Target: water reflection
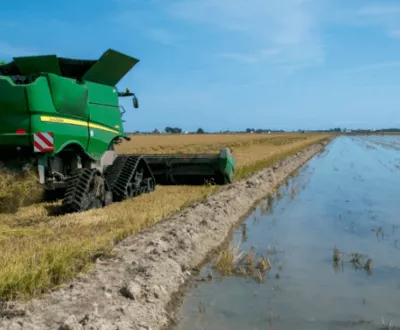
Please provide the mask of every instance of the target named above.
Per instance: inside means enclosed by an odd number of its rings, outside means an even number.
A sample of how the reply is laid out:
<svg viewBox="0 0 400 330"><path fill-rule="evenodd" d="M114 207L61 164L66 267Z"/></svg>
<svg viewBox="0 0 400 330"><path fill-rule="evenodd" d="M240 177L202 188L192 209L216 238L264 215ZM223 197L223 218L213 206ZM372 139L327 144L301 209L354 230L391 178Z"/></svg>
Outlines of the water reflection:
<svg viewBox="0 0 400 330"><path fill-rule="evenodd" d="M240 243L240 249L246 255L252 252L255 267L262 256L272 265L260 282L247 275L219 276L211 264L202 269L202 277L208 272L212 280L203 282L185 299L181 312L183 318L177 329L318 329L383 329L382 319L386 326L391 322L400 326L400 297L398 293L400 286L400 246L399 195L400 177L396 168L400 138L391 136L370 136L366 137L342 137L335 140L321 153L282 185L276 194L264 200L236 232L232 240L233 244Z"/></svg>

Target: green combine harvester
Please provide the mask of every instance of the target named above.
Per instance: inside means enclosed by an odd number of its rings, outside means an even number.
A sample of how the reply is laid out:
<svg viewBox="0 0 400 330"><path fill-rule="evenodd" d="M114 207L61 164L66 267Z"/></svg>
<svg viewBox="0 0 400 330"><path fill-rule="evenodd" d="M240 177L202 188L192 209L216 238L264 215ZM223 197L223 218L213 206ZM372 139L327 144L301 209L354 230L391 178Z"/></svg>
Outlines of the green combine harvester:
<svg viewBox="0 0 400 330"><path fill-rule="evenodd" d="M110 49L97 60L87 60L64 58L54 55L15 57L11 63L0 63L0 163L5 168L14 171L23 171L33 166L37 167L38 178L50 195L62 192L62 207L64 212L79 212L101 207L153 191L156 184L173 185L197 185L212 182L216 184L226 184L231 183L235 167L235 162L228 148L222 148L219 154L181 155L117 155L114 146L124 140L131 140L124 131L121 118L125 110L119 104L119 98L132 96L134 109L139 107L137 97L127 89L123 93L117 90L116 85L140 60Z"/></svg>

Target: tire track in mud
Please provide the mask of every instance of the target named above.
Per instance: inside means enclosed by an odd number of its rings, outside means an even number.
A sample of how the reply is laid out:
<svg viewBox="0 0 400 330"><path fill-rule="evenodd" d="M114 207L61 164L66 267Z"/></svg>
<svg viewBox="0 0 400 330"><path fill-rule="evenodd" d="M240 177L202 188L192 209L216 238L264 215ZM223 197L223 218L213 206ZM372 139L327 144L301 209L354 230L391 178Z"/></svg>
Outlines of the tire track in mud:
<svg viewBox="0 0 400 330"><path fill-rule="evenodd" d="M123 241L114 248L116 256L105 260L98 259L93 272L79 276L64 287L40 299L35 299L27 303L6 303L0 310L0 329L15 330L45 330L89 330L162 329L168 327L177 318L173 311L191 278L191 271L201 264L224 243L237 223L243 221L256 202L266 197L294 171L323 149L334 137L317 143L247 178L226 186L210 197L166 218L153 226Z"/></svg>

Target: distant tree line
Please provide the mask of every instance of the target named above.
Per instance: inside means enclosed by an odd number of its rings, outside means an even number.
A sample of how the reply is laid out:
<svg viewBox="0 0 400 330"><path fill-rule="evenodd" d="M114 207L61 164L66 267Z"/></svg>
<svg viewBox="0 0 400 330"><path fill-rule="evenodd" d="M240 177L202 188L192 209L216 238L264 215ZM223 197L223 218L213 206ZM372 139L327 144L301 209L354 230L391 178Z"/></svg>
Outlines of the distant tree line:
<svg viewBox="0 0 400 330"><path fill-rule="evenodd" d="M380 129L374 131L378 132L400 132L400 128L390 128L386 129Z"/></svg>
<svg viewBox="0 0 400 330"><path fill-rule="evenodd" d="M177 127L171 127L167 126L165 129L165 132L168 133L174 134L178 134L182 133L182 129Z"/></svg>
<svg viewBox="0 0 400 330"><path fill-rule="evenodd" d="M210 132L206 132L203 128L199 128L194 131L185 131L181 128L177 127L173 127L167 126L162 133L157 128L152 131L150 132L136 131L129 134L163 134L161 133L170 134L206 134L210 133L227 134L241 134L246 133L250 134L277 133L290 133L288 132L309 133L367 133L396 132L400 132L400 128L374 129L347 129L335 128L316 130L306 130L302 129L294 130L287 130L261 129L247 128L244 130L225 130Z"/></svg>
<svg viewBox="0 0 400 330"><path fill-rule="evenodd" d="M259 129L250 128L246 128L245 132L248 133L267 133L271 132L275 133L282 132L286 132L283 130L277 130L269 129L265 129L257 128Z"/></svg>

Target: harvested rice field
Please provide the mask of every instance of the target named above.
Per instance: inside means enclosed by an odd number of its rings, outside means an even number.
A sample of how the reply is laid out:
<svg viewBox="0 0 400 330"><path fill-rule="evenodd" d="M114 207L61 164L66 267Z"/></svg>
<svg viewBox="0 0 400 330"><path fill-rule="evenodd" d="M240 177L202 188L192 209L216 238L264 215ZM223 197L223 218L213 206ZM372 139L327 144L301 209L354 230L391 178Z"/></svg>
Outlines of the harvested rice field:
<svg viewBox="0 0 400 330"><path fill-rule="evenodd" d="M38 296L68 282L81 272L85 272L91 269L99 257L112 257L114 245L123 239L153 225L165 217L181 210L193 203L213 194L220 188L215 186L157 186L153 193L145 195L98 210L92 210L84 213L59 216L54 215L60 202L48 203L38 203L40 192L33 176L21 179L8 174L3 174L0 179L0 205L3 211L0 216L0 299L24 299ZM316 143L329 138L329 134L248 134L230 135L206 134L204 135L133 135L131 141L122 143L117 149L117 153L191 153L218 152L220 147L227 146L232 149L237 165L235 180L240 179Z"/></svg>

